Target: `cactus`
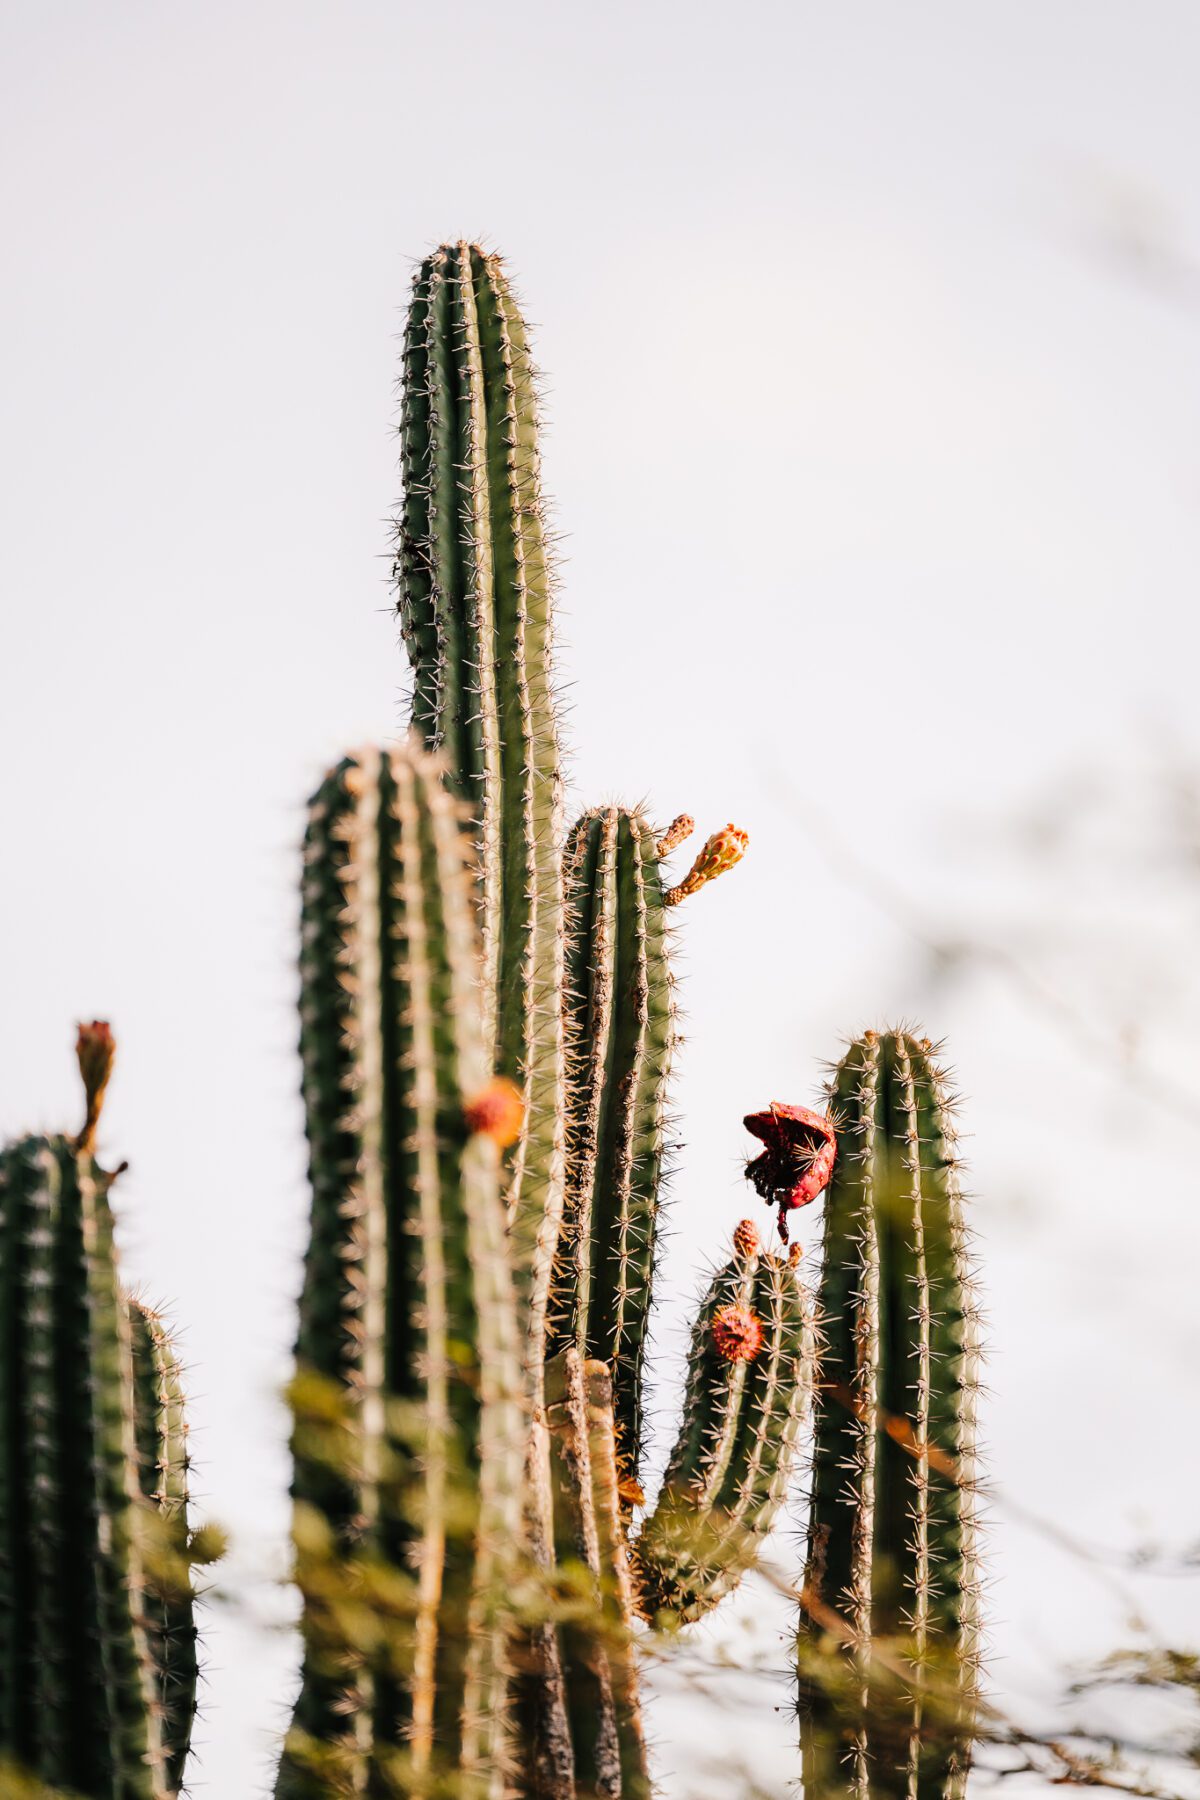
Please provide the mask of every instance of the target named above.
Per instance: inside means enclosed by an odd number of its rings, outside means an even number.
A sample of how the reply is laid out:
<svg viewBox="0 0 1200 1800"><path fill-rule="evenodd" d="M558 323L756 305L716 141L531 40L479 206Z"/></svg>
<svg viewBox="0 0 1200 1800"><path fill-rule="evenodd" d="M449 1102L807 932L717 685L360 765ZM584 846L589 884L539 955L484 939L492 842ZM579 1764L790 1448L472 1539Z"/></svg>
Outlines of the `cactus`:
<svg viewBox="0 0 1200 1800"><path fill-rule="evenodd" d="M404 502L397 533L398 611L414 674L413 726L428 747L444 752L450 784L466 805L478 852L485 1025L497 1072L522 1084L527 1117L512 1160L509 1194L515 1267L529 1299L529 1367L535 1381L543 1355L546 1306L563 1202L562 1038L559 1001L562 973L562 781L553 689L551 577L540 484L535 383L525 327L499 258L462 242L440 248L417 271L404 344L404 398L401 430Z"/></svg>
<svg viewBox="0 0 1200 1800"><path fill-rule="evenodd" d="M292 1393L296 1569L302 1600L303 1669L277 1781L278 1800L648 1800L653 1791L639 1692L638 1638L705 1618L754 1566L785 1503L815 1382L816 1454L804 1617L797 1639L807 1800L845 1790L960 1800L978 1656L973 1501L976 1330L945 1084L923 1040L868 1034L839 1066L834 1118L778 1102L744 1120L761 1147L745 1171L787 1238L789 1215L831 1185L818 1316L799 1278L799 1251L767 1250L745 1220L696 1317L679 1434L656 1505L642 1523L647 1407L644 1387L675 1043L673 913L745 854L747 834L726 824L673 883L662 868L694 828L686 814L658 833L640 809L593 808L563 842L562 775L554 704L552 587L540 487L534 383L525 328L498 258L464 242L436 250L418 268L404 347L403 506L397 529L398 613L414 671L410 744L345 757L310 803L303 864L300 1045L312 1198ZM88 1800L168 1800L182 1781L197 1687L180 1365L158 1315L120 1290L112 1251L111 1180L93 1159L112 1038L96 1025L80 1034L87 1114L78 1138L27 1138L0 1158L0 1783L67 1784Z"/></svg>
<svg viewBox="0 0 1200 1800"><path fill-rule="evenodd" d="M186 1571L187 1535L183 1408L176 1364L161 1331L147 1365L144 1333L131 1331L130 1303L121 1291L113 1245L112 1180L94 1159L94 1138L114 1050L109 1028L100 1022L80 1029L79 1056L88 1106L80 1136L29 1136L0 1152L0 1752L48 1784L61 1784L92 1800L158 1800L177 1791L194 1713L194 1630ZM185 1569L162 1579L155 1509L160 1509ZM166 1404L150 1399L160 1376Z"/></svg>
<svg viewBox="0 0 1200 1800"><path fill-rule="evenodd" d="M567 1106L568 1134L567 1202L552 1308L555 1318L551 1349L575 1345L582 1356L611 1366L620 1477L629 1491L640 1482L643 1407L642 1369L651 1304L659 1191L663 1172L666 1098L674 1027L658 836L643 814L610 806L586 814L571 831L566 852L567 933L564 1014L568 1072Z"/></svg>
<svg viewBox="0 0 1200 1800"><path fill-rule="evenodd" d="M809 1547L799 1639L803 1752L808 1799L845 1792L957 1797L964 1791L978 1652L978 1579L975 1520L975 1424L978 1335L950 1096L930 1042L899 1031L868 1034L853 1044L834 1074L829 1097L838 1120L839 1152L825 1207L824 1260L819 1300L820 1351ZM814 1678L813 1648L831 1629L844 1631L847 1664L831 1691Z"/></svg>
<svg viewBox="0 0 1200 1800"><path fill-rule="evenodd" d="M798 1277L797 1261L761 1250L754 1226L747 1220L736 1230L733 1259L714 1277L696 1318L690 1352L683 1422L655 1509L643 1527L636 1544L640 1610L651 1623L675 1627L702 1618L735 1587L753 1563L787 1496L808 1403L813 1352L812 1308Z"/></svg>
<svg viewBox="0 0 1200 1800"><path fill-rule="evenodd" d="M491 1088L482 1031L469 881L455 807L433 759L416 750L358 753L331 771L311 804L305 850L301 1038L313 1206L298 1348L299 1367L333 1386L347 1450L342 1463L317 1458L298 1430L295 1495L328 1525L339 1555L413 1571L393 1603L404 1622L399 1649L340 1642L311 1594L303 1685L277 1791L282 1795L321 1793L331 1767L351 1792L419 1791L449 1769L471 1777L473 1794L500 1795L505 1769L506 1667L502 1593L518 1531L520 1487L519 1341L497 1174L506 1095Z"/></svg>
<svg viewBox="0 0 1200 1800"><path fill-rule="evenodd" d="M549 1596L549 1616L529 1620L516 1646L515 1735L521 1747L518 1790L543 1800L649 1791L629 1634L635 1606L625 1534L639 1499L644 1430L642 1367L653 1289L655 1232L665 1151L666 1098L674 1025L665 913L741 858L747 835L731 825L712 835L681 882L665 886L659 864L692 829L684 814L659 838L640 812L608 807L589 812L561 844L560 764L553 704L551 595L539 485L535 408L526 334L498 259L462 243L441 248L419 267L405 340L402 449L405 498L398 529L399 613L414 672L413 726L426 745L441 751L475 843L484 1021L497 1075L518 1081L528 1110L508 1173L510 1244L527 1311L525 1379L530 1425L526 1462L526 1548ZM739 1435L741 1497L713 1490L741 1556L724 1585L737 1581L787 1480L802 1390L783 1320L790 1308L779 1282L766 1307L774 1333L760 1373L768 1411ZM564 1585L572 1571L595 1603L574 1612ZM315 892L312 934L336 892ZM313 1304L328 1286L323 1270L309 1281ZM337 1029L336 1005L315 1036ZM593 1464L607 1471L597 1491Z"/></svg>
<svg viewBox="0 0 1200 1800"><path fill-rule="evenodd" d="M169 1791L181 1786L196 1709L198 1674L197 1637L188 1564L195 1559L188 1528L189 1466L183 1370L164 1318L142 1300L127 1295L124 1300L132 1355L132 1409L141 1493L154 1506L159 1528L149 1546L152 1580L144 1596L144 1624L151 1652Z"/></svg>

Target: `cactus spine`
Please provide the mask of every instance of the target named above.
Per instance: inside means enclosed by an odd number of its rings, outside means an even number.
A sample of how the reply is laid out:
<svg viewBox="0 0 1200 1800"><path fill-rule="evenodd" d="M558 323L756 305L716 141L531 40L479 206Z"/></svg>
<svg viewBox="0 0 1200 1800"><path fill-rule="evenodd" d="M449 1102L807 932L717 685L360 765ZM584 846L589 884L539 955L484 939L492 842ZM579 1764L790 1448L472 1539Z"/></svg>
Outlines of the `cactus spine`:
<svg viewBox="0 0 1200 1800"><path fill-rule="evenodd" d="M649 1621L670 1627L697 1621L719 1603L752 1567L788 1493L809 1396L814 1344L811 1306L793 1260L761 1250L754 1226L747 1220L736 1230L733 1259L714 1277L697 1316L690 1352L683 1421L655 1509L645 1524L636 1545L641 1611Z"/></svg>
<svg viewBox="0 0 1200 1800"><path fill-rule="evenodd" d="M340 1639L311 1595L304 1680L278 1792L320 1794L331 1767L349 1792L390 1793L461 1770L481 1796L501 1794L507 1755L502 1588L517 1533L520 1484L519 1346L494 1139L470 1126L470 1105L489 1081L477 986L477 952L463 839L437 764L419 751L367 752L346 759L328 776L311 805L305 852L302 970L302 1052L314 1218L301 1307L298 1364L332 1384L347 1451L341 1460L315 1458L298 1432L295 1496L327 1523L340 1555L413 1570L409 1591L395 1601L410 1624L380 1656Z"/></svg>
<svg viewBox="0 0 1200 1800"><path fill-rule="evenodd" d="M524 325L499 259L461 242L438 250L417 272L405 339L402 461L405 497L398 529L399 614L414 673L413 725L428 747L445 753L449 780L468 808L478 850L485 1020L497 1072L522 1084L527 1116L512 1162L509 1197L515 1267L529 1297L529 1366L535 1382L544 1349L545 1313L563 1200L563 1055L559 1000L562 975L562 782L552 683L551 576L540 484L535 383Z"/></svg>
<svg viewBox="0 0 1200 1800"><path fill-rule="evenodd" d="M43 1780L97 1800L160 1800L177 1789L194 1709L194 1640L190 1588L162 1596L146 1567L154 1548L152 1501L177 1523L186 1549L186 1490L181 1488L182 1398L176 1389L170 1407L171 1473L138 1401L148 1377L117 1275L109 1194L112 1178L96 1164L92 1145L113 1051L108 1026L81 1027L80 1054L88 1100L87 1121L80 1137L28 1137L0 1152L0 1667L0 1750Z"/></svg>
<svg viewBox="0 0 1200 1800"><path fill-rule="evenodd" d="M820 1310L821 1344L808 1559L799 1639L805 1782L809 1798L833 1793L959 1796L964 1791L978 1650L978 1585L974 1494L978 1332L950 1096L929 1042L900 1031L868 1034L852 1045L834 1075L830 1098L838 1120L839 1154L826 1203ZM806 1653L829 1628L831 1615L847 1627L848 1661L841 1691L823 1691Z"/></svg>

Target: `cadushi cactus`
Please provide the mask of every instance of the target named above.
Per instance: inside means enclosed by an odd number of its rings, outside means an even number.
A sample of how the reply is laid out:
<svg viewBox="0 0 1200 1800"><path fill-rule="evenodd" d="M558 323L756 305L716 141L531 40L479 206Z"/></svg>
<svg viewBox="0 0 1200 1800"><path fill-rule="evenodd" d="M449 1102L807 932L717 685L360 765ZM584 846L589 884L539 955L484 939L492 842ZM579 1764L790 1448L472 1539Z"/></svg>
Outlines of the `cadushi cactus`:
<svg viewBox="0 0 1200 1800"><path fill-rule="evenodd" d="M845 1792L906 1795L931 1800L961 1795L966 1778L979 1637L975 1480L978 1330L950 1094L930 1042L902 1031L866 1034L853 1044L833 1075L829 1102L838 1122L838 1156L826 1203L819 1309L820 1346L808 1555L799 1641L805 1788L810 1800ZM832 1632L844 1631L846 1666L827 1683L812 1652Z"/></svg>
<svg viewBox="0 0 1200 1800"><path fill-rule="evenodd" d="M427 1792L450 1770L463 1773L480 1796L501 1795L507 1758L504 1594L519 1533L522 1425L519 1409L519 1338L499 1185L497 1132L479 1004L475 929L457 810L436 764L419 751L359 752L333 770L311 803L305 853L302 971L302 1052L313 1205L298 1349L301 1370L330 1384L341 1455L320 1457L299 1422L295 1495L329 1530L337 1557L406 1573L387 1601L399 1633L357 1645L348 1639L325 1591L307 1589L305 1675L280 1777L279 1795L324 1794L335 1779L349 1792Z"/></svg>
<svg viewBox="0 0 1200 1800"><path fill-rule="evenodd" d="M94 1139L114 1053L108 1025L97 1023L80 1028L79 1056L88 1104L79 1136L28 1136L0 1152L0 1752L48 1784L61 1785L90 1800L161 1800L178 1789L195 1706L195 1635L188 1571L186 1430L178 1363L160 1320L122 1293L115 1259L110 1192L114 1178L95 1162Z"/></svg>
<svg viewBox="0 0 1200 1800"><path fill-rule="evenodd" d="M748 835L731 823L711 834L682 878L663 871L694 826L686 813L659 830L640 808L590 808L564 840L562 763L554 704L552 580L540 486L535 381L523 322L499 258L461 242L428 255L417 272L405 340L398 613L414 676L409 742L350 754L326 776L310 805L302 870L300 1048L312 1195L292 1393L296 1575L302 1598L303 1670L275 1790L280 1800L650 1800L654 1787L639 1692L638 1639L679 1631L709 1614L754 1566L787 1498L815 1394L814 1484L798 1653L807 1795L959 1800L967 1766L978 1636L973 1497L976 1324L945 1082L924 1039L868 1033L839 1065L826 1115L779 1102L744 1119L760 1147L745 1173L778 1216L781 1249L743 1220L695 1319L679 1434L647 1517L645 1369L670 1118L676 909L743 857ZM28 1138L0 1155L0 1754L91 1800L169 1800L181 1784L196 1696L185 1429L179 1364L158 1316L119 1289L105 1176L92 1153L112 1043L98 1025L80 1035L88 1112L79 1138ZM831 1182L817 1307L786 1243L789 1217Z"/></svg>

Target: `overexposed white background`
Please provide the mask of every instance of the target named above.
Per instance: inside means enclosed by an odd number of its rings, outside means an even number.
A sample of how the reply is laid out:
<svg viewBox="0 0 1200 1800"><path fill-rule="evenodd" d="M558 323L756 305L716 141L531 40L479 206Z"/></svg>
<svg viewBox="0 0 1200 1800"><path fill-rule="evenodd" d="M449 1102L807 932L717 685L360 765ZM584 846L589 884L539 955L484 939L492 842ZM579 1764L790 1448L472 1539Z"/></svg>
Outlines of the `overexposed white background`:
<svg viewBox="0 0 1200 1800"><path fill-rule="evenodd" d="M343 747L403 730L406 671L389 609L387 520L398 498L394 377L412 260L442 238L478 234L510 257L549 382L544 477L564 539L562 658L578 806L612 795L750 830L746 864L687 906L681 1150L656 1351L663 1441L694 1288L748 1204L740 1115L772 1098L807 1100L843 1032L908 1016L946 1037L963 1085L993 1351L984 1427L997 1494L990 1543L994 1693L1038 1723L1064 1664L1130 1639L1130 1604L1165 1638L1196 1637L1200 1579L1112 1575L1111 1557L1149 1540L1178 1551L1196 1538L1200 839L1194 802L1200 475L1200 16L1187 0L682 4L249 0L206 4L9 0L0 23L3 291L0 999L0 1128L74 1124L73 1022L110 1016L121 1044L102 1148L132 1163L119 1191L125 1265L184 1329L201 1506L233 1532L235 1606L214 1611L194 1791L224 1797L266 1793L295 1663L285 1594L288 1471L282 1408L307 1203L294 1036L297 841L305 796ZM785 1689L724 1680L724 1708L668 1688L655 1719L666 1796L730 1795L718 1759L736 1754L773 1795L797 1773ZM787 1608L752 1583L708 1644L786 1664ZM1100 1555L1089 1565L1028 1520L1030 1511Z"/></svg>

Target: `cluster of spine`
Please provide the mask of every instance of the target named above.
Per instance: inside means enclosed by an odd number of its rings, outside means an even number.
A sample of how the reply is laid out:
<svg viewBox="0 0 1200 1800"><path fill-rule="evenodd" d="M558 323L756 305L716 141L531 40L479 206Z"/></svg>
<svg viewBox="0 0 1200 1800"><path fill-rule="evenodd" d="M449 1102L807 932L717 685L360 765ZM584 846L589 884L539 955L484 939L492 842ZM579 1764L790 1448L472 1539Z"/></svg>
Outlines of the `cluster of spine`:
<svg viewBox="0 0 1200 1800"><path fill-rule="evenodd" d="M819 1299L820 1344L808 1557L798 1645L805 1786L811 1800L826 1794L903 1795L912 1800L956 1800L965 1789L978 1656L978 1577L975 1508L975 1435L978 1335L950 1096L930 1042L901 1032L869 1033L852 1045L834 1075L829 1099L838 1119L839 1153L825 1208L824 1257ZM815 1649L832 1635L846 1647L831 1682Z"/></svg>
<svg viewBox="0 0 1200 1800"><path fill-rule="evenodd" d="M535 1381L543 1355L546 1307L563 1202L562 889L562 775L552 676L553 616L548 538L541 495L536 387L525 327L499 258L461 242L438 249L417 270L404 343L401 446L404 501L396 532L399 616L413 671L413 727L428 749L442 752L450 785L466 806L477 855L484 1017L496 1072L521 1084L526 1119L510 1160L507 1189L514 1267L528 1302L528 1367Z"/></svg>
<svg viewBox="0 0 1200 1800"><path fill-rule="evenodd" d="M113 1046L104 1026L80 1033L89 1106L82 1136L29 1136L0 1152L0 1754L36 1778L93 1800L161 1800L179 1790L195 1710L196 1654L188 1564L186 1427L179 1364L159 1318L123 1293L115 1261L109 1176L95 1162L92 1145ZM88 1059L97 1055L103 1079L89 1079Z"/></svg>
<svg viewBox="0 0 1200 1800"><path fill-rule="evenodd" d="M295 1499L324 1523L348 1585L333 1600L325 1589L306 1591L304 1682L278 1783L280 1796L429 1791L449 1770L471 1779L471 1793L497 1798L505 1789L507 1668L504 1599L519 1529L522 1432L517 1314L505 1237L496 1130L472 1128L491 1119L470 885L457 809L432 758L415 750L358 753L332 771L311 804L305 847L301 1042L313 1202L298 1348L301 1370L326 1383L336 1429L334 1454L318 1454L313 1433L297 1429ZM382 1568L398 1572L384 1593L372 1579ZM355 1597L364 1616L346 1628Z"/></svg>
<svg viewBox="0 0 1200 1800"><path fill-rule="evenodd" d="M303 1599L304 1666L276 1789L279 1800L649 1800L652 1788L638 1689L636 1624L670 1632L706 1616L753 1567L789 1493L804 1418L816 1393L812 1512L797 1650L807 1799L962 1800L975 1702L978 1626L974 1499L977 1335L949 1101L928 1042L868 1032L836 1070L829 1118L778 1102L745 1122L764 1147L746 1172L781 1221L829 1187L818 1313L798 1277L799 1254L766 1251L747 1220L702 1302L693 1332L681 1425L658 1501L635 1537L646 1440L643 1374L653 1296L674 1029L668 913L742 858L747 834L725 825L672 885L661 864L693 830L685 814L659 835L639 809L589 810L563 842L562 778L552 682L552 586L540 486L535 385L524 325L498 258L462 242L435 251L417 271L404 348L403 509L396 528L399 614L415 677L410 747L350 755L328 775L310 806L303 867L301 1045L312 1199L294 1387L297 1576ZM113 1044L100 1024L80 1031L87 1114L80 1137L30 1137L0 1153L0 1767L94 1800L171 1800L183 1780L197 1681L182 1373L161 1319L119 1287L107 1176L92 1154Z"/></svg>

